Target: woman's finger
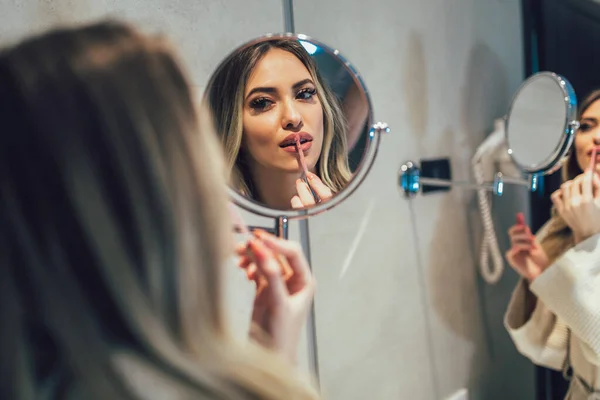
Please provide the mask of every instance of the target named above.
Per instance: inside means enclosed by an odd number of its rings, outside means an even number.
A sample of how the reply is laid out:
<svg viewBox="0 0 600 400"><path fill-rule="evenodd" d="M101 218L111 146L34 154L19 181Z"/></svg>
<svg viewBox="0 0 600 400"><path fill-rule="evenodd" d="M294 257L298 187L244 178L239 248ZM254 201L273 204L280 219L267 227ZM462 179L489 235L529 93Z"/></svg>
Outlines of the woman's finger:
<svg viewBox="0 0 600 400"><path fill-rule="evenodd" d="M330 189L323 183L317 175L313 173L308 173L308 179L311 187L322 200L327 200L332 197L332 193Z"/></svg>
<svg viewBox="0 0 600 400"><path fill-rule="evenodd" d="M573 197L573 191L572 189L573 185L573 181L568 181L561 185L562 197L563 205L563 209L569 209L572 203Z"/></svg>
<svg viewBox="0 0 600 400"><path fill-rule="evenodd" d="M521 252L528 252L532 250L533 249L533 245L532 244L524 243L518 243L520 244L515 244L512 246L512 250L517 254Z"/></svg>
<svg viewBox="0 0 600 400"><path fill-rule="evenodd" d="M509 236L511 236L527 232L527 225L513 225L508 231Z"/></svg>
<svg viewBox="0 0 600 400"><path fill-rule="evenodd" d="M250 264L246 270L246 275L249 281L250 280L255 280L255 279L257 275L257 266L253 263L251 264Z"/></svg>
<svg viewBox="0 0 600 400"><path fill-rule="evenodd" d="M281 300L288 296L288 292L282 277L282 270L273 253L265 244L263 240L252 239L249 244L257 269L258 273L266 278L268 285L266 289L271 291L274 299Z"/></svg>
<svg viewBox="0 0 600 400"><path fill-rule="evenodd" d="M522 242L523 243L530 243L535 239L527 232L523 232L523 233L512 235L510 239L512 243Z"/></svg>
<svg viewBox="0 0 600 400"><path fill-rule="evenodd" d="M287 260L296 278L299 279L299 283L305 284L312 280L312 275L308 263L300 246L298 243L278 238L275 236L261 230L256 230L255 235L261 239L268 248L283 255Z"/></svg>
<svg viewBox="0 0 600 400"><path fill-rule="evenodd" d="M241 257L244 256L246 256L248 251L248 243L246 242L240 242L242 243L238 243L235 247L235 254L236 254Z"/></svg>
<svg viewBox="0 0 600 400"><path fill-rule="evenodd" d="M306 183L299 179L296 182L296 189L299 197L304 207L315 204L315 201L311 192L309 188Z"/></svg>
<svg viewBox="0 0 600 400"><path fill-rule="evenodd" d="M572 184L570 185L570 189L571 191L570 196L578 201L582 198L583 194L583 186L584 174L581 174L574 179Z"/></svg>
<svg viewBox="0 0 600 400"><path fill-rule="evenodd" d="M562 199L563 197L562 189L560 188L558 189L551 194L551 196L556 196L558 198Z"/></svg>
<svg viewBox="0 0 600 400"><path fill-rule="evenodd" d="M246 255L243 255L238 261L238 267L245 269L249 267L252 263L253 262L251 258Z"/></svg>
<svg viewBox="0 0 600 400"><path fill-rule="evenodd" d="M240 258L238 261L238 266L241 268L245 268L253 263L253 259L249 257L248 243L242 243L236 248L236 252ZM293 271L283 256L279 257L275 255L282 269L284 278L287 279L293 275Z"/></svg>
<svg viewBox="0 0 600 400"><path fill-rule="evenodd" d="M598 173L599 172L594 172L592 176L592 180L593 188L594 198L600 198L600 177Z"/></svg>
<svg viewBox="0 0 600 400"><path fill-rule="evenodd" d="M591 201L593 198L593 179L594 173L590 171L587 171L589 172L584 173L581 179L581 191L582 197L584 201Z"/></svg>
<svg viewBox="0 0 600 400"><path fill-rule="evenodd" d="M297 209L305 208L299 196L298 195L294 195L291 200L291 204L292 208Z"/></svg>
<svg viewBox="0 0 600 400"><path fill-rule="evenodd" d="M556 209L560 216L561 215L562 215L564 211L563 192L562 190L558 190L551 194L551 200Z"/></svg>
<svg viewBox="0 0 600 400"><path fill-rule="evenodd" d="M505 257L508 262L512 265L514 262L514 255L511 249L510 249L505 252Z"/></svg>
<svg viewBox="0 0 600 400"><path fill-rule="evenodd" d="M511 247L506 253L506 258L510 264L510 265L514 267L517 264L516 259L516 258L518 254L520 252L513 247Z"/></svg>

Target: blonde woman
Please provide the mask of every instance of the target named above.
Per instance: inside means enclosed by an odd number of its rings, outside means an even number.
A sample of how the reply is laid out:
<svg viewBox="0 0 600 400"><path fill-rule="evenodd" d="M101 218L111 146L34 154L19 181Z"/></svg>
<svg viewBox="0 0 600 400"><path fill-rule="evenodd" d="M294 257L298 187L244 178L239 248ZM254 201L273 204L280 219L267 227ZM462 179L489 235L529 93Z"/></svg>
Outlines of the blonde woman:
<svg viewBox="0 0 600 400"><path fill-rule="evenodd" d="M159 39L146 37L126 25L106 22L79 28L56 30L26 41L0 54L0 227L0 351L0 398L13 400L40 399L316 399L314 391L296 378L292 366L298 338L312 299L314 284L306 261L297 245L264 234L245 250L262 276L267 276L268 308L262 299L261 322L270 335L269 349L251 343L240 346L233 341L224 320L221 289L223 263L234 251L231 222L228 216L224 164L216 136L206 128L200 130L188 83L168 44ZM294 277L284 283L276 258L284 257L294 271Z"/></svg>
<svg viewBox="0 0 600 400"><path fill-rule="evenodd" d="M277 39L264 41L236 51L218 69L208 85L206 99L212 112L217 131L225 148L227 168L230 174L230 182L239 192L271 207L279 209L300 208L316 204L309 187L300 179L301 172L294 143L294 136L299 135L302 141L301 150L304 154L309 172L310 185L323 202L346 186L351 176L347 156L346 121L333 93L322 80L311 57L296 39Z"/></svg>
<svg viewBox="0 0 600 400"><path fill-rule="evenodd" d="M563 170L564 183L552 196L553 216L534 238L526 224L517 224L509 230L512 246L507 255L508 262L522 277L512 297L505 319L505 324L518 350L536 364L564 372L565 377L571 381L566 399L581 400L600 397L600 162L596 163L594 170L589 169L600 159L600 149L597 154L593 149L600 144L600 91L593 93L583 101L580 110L581 127L575 136L574 147Z"/></svg>

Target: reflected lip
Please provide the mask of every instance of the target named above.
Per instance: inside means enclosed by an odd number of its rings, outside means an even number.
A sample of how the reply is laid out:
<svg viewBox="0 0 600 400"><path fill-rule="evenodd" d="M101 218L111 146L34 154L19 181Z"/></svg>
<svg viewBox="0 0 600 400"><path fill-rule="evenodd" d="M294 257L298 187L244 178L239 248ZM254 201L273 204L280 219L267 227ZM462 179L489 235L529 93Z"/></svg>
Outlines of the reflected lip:
<svg viewBox="0 0 600 400"><path fill-rule="evenodd" d="M296 138L299 137L300 139L300 143L302 144L307 142L311 142L313 139L312 135L308 133L304 132L300 132L298 133L294 133L287 136L279 143L279 147L283 148L286 147L290 146L294 146L296 142Z"/></svg>
<svg viewBox="0 0 600 400"><path fill-rule="evenodd" d="M597 146L593 147L587 152L588 157L589 156L591 156L594 150L594 147L596 150L596 154L599 155L600 155L600 146Z"/></svg>

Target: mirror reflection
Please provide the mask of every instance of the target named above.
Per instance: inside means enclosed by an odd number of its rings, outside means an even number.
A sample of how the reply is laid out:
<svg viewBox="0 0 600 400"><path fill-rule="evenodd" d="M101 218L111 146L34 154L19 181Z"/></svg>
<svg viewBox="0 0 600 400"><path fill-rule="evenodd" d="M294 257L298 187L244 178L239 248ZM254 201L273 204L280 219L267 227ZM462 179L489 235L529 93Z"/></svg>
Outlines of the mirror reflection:
<svg viewBox="0 0 600 400"><path fill-rule="evenodd" d="M523 213L517 213L513 226L508 231L511 246L506 255L506 260L520 278L506 309L504 322L510 336L519 352L537 365L563 372L556 382L561 386L562 394L552 398L579 399L593 399L598 397L600 347L598 339L600 323L597 261L600 256L600 209L598 201L600 194L599 160L600 150L600 91L594 91L581 102L580 109L580 125L574 138L574 145L562 166L562 182L550 195L551 204L550 219L534 233L536 227L529 224Z"/></svg>
<svg viewBox="0 0 600 400"><path fill-rule="evenodd" d="M510 152L514 162L524 171L528 173L547 173L560 166L559 161L565 154L572 140L572 129L575 125L576 99L568 81L556 74L545 72L533 76L524 83L513 99L507 118L506 134Z"/></svg>
<svg viewBox="0 0 600 400"><path fill-rule="evenodd" d="M330 200L345 188L360 165L369 141L370 108L366 93L357 76L341 58L325 47L309 41L291 37L261 38L236 50L219 66L209 81L205 97L217 131L224 147L231 186L239 193L270 208L281 210L300 209Z"/></svg>

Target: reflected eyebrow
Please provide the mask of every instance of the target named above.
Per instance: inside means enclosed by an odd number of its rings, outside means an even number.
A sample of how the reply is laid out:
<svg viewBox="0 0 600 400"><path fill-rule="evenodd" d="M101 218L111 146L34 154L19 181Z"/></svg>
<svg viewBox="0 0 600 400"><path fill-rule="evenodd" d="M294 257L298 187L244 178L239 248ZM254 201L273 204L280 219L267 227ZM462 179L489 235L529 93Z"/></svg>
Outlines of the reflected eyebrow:
<svg viewBox="0 0 600 400"><path fill-rule="evenodd" d="M311 79L307 78L307 79L302 80L296 83L292 86L294 90L308 83L310 83L314 85L313 81Z"/></svg>
<svg viewBox="0 0 600 400"><path fill-rule="evenodd" d="M599 120L595 117L586 117L582 118L580 122L587 121L597 123L598 121Z"/></svg>
<svg viewBox="0 0 600 400"><path fill-rule="evenodd" d="M277 90L273 87L254 87L256 88L251 89L246 98L247 100L252 94L257 93L275 93ZM308 83L314 84L312 80L312 79L307 78L307 79L302 80L295 83L292 87L293 89L297 89L302 86Z"/></svg>

